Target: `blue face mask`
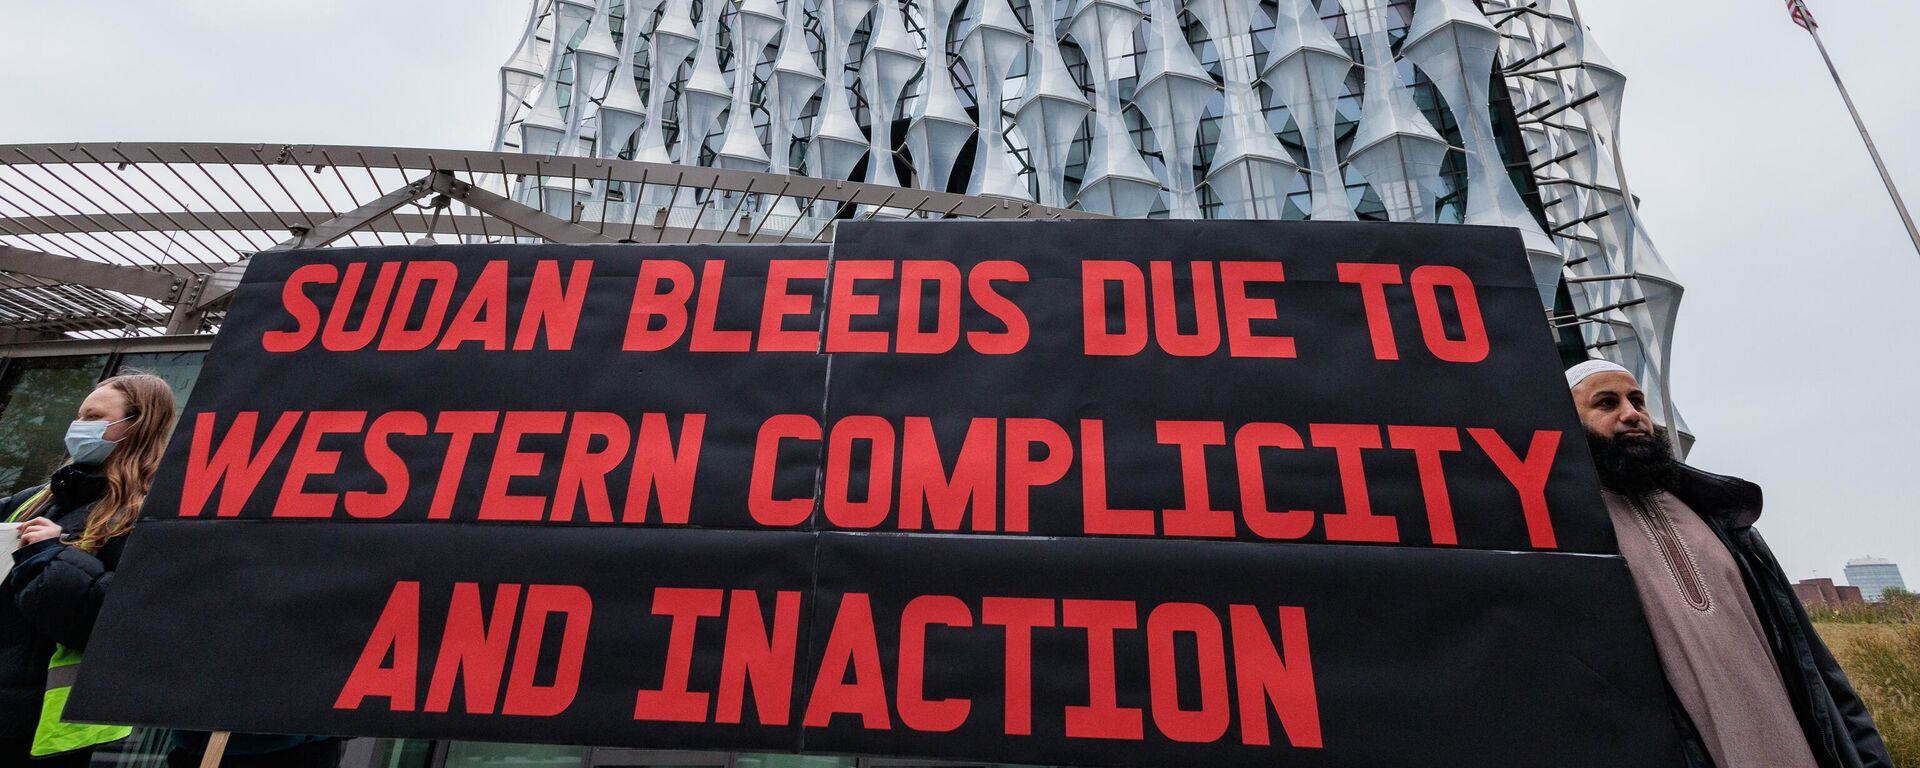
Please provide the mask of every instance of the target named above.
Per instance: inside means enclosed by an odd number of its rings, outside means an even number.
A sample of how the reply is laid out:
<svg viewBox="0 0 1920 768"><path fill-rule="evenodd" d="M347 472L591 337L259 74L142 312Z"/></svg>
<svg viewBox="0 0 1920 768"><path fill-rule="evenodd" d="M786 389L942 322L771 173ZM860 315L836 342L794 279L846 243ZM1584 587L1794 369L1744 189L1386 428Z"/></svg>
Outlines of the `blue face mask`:
<svg viewBox="0 0 1920 768"><path fill-rule="evenodd" d="M65 445L75 464L94 466L101 464L111 454L118 442L104 439L104 434L111 425L134 418L130 416L114 422L77 420L72 422L65 436Z"/></svg>

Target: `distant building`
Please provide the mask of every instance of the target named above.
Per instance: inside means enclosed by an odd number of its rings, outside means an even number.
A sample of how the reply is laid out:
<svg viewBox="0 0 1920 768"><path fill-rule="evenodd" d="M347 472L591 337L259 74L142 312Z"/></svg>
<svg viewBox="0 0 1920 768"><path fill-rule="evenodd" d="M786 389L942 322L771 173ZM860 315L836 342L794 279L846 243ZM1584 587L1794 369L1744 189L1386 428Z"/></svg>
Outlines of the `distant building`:
<svg viewBox="0 0 1920 768"><path fill-rule="evenodd" d="M1815 578L1800 581L1793 585L1794 593L1808 609L1833 609L1848 604L1860 604L1864 602L1861 589L1857 587L1836 585L1831 578Z"/></svg>
<svg viewBox="0 0 1920 768"><path fill-rule="evenodd" d="M1882 558L1865 557L1849 560L1844 569L1844 573L1848 582L1852 585L1858 587L1867 601L1877 602L1881 600L1885 590L1890 588L1902 590L1906 588L1897 564Z"/></svg>

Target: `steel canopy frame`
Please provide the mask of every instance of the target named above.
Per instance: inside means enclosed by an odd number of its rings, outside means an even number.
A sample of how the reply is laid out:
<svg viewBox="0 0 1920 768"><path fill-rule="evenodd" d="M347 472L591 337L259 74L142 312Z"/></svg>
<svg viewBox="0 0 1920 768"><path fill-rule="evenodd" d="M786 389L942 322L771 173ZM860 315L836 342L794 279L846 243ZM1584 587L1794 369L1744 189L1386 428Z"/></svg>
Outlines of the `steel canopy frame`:
<svg viewBox="0 0 1920 768"><path fill-rule="evenodd" d="M0 327L31 337L105 338L199 333L217 327L226 302L253 253L294 248L428 242L439 236L471 241L628 242L810 242L827 236L832 220L849 214L969 218L1099 218L1099 214L1020 202L872 184L662 163L447 149L230 143L75 143L0 145ZM644 196L662 196L669 204L643 219L637 201ZM633 204L607 202L609 189L620 189ZM593 200L598 219L581 222L582 207ZM794 211L827 211L829 215L782 215Z"/></svg>
<svg viewBox="0 0 1920 768"><path fill-rule="evenodd" d="M89 261L0 244L0 272L38 277L63 283L76 283L162 301L177 300L185 281L161 272Z"/></svg>

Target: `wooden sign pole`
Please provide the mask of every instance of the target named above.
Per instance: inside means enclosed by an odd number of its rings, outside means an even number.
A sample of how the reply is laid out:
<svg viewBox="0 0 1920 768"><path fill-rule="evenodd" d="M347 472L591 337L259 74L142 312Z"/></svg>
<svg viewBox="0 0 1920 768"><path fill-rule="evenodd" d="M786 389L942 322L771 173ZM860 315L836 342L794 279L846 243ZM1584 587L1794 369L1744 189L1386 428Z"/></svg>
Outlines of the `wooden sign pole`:
<svg viewBox="0 0 1920 768"><path fill-rule="evenodd" d="M208 741L199 768L219 768L223 758L231 733L224 731L218 731L212 733Z"/></svg>

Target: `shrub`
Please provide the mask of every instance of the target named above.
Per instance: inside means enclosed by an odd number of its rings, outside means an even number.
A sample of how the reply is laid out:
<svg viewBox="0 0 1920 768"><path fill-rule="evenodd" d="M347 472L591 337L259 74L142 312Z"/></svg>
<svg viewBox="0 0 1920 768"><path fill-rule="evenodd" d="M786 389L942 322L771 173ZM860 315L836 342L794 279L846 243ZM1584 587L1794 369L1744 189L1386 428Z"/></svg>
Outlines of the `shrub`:
<svg viewBox="0 0 1920 768"><path fill-rule="evenodd" d="M1920 624L1920 596L1908 591L1888 589L1880 602L1844 605L1837 608L1809 608L1809 613L1814 622L1860 624Z"/></svg>
<svg viewBox="0 0 1920 768"><path fill-rule="evenodd" d="M1819 630L1871 712L1897 766L1920 766L1920 624L1909 618L1905 624L1886 621L1857 621L1817 625ZM1909 593L1909 610L1915 601Z"/></svg>

